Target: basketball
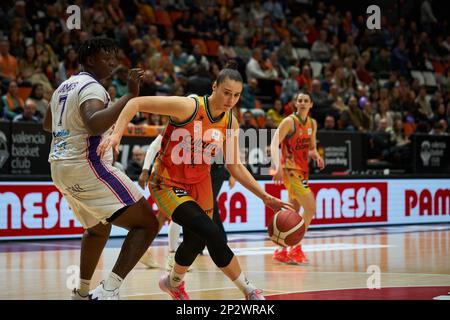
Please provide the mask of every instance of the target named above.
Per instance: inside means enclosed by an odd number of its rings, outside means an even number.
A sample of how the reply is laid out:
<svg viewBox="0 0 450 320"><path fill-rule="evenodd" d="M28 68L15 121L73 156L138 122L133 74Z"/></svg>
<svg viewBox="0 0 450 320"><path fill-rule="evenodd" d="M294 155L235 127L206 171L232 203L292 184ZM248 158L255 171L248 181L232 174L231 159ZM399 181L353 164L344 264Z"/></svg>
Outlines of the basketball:
<svg viewBox="0 0 450 320"><path fill-rule="evenodd" d="M271 240L275 243L284 247L287 246L294 246L300 243L304 236L306 230L303 218L297 212L290 210L281 210L276 213L272 218L268 225L268 233Z"/></svg>

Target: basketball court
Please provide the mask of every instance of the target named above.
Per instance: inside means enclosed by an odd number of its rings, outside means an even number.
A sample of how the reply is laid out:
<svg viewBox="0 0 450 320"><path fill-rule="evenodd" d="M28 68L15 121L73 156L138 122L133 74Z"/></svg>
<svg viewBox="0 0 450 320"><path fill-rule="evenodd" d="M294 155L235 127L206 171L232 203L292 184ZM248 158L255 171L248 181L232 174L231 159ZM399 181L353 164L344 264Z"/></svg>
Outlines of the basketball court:
<svg viewBox="0 0 450 320"><path fill-rule="evenodd" d="M303 249L310 261L309 265L285 265L271 261L271 255L275 247L265 232L253 233L232 233L228 235L231 248L239 257L241 264L249 279L262 289L267 300L373 300L450 300L450 224L437 224L360 228L320 229L310 229L303 241ZM73 285L79 260L80 239L70 240L45 240L3 242L0 246L0 299L70 299L70 291L68 287ZM185 279L187 292L192 299L213 300L242 299L242 295L235 287L215 266L205 250L205 255L199 256ZM121 289L121 298L133 300L168 300L169 296L158 289L158 279L164 272L165 259L167 254L167 237L161 236L154 241L152 251L161 269L148 269L139 263L126 279ZM111 238L108 243L92 281L93 288L108 275L118 254L123 238Z"/></svg>

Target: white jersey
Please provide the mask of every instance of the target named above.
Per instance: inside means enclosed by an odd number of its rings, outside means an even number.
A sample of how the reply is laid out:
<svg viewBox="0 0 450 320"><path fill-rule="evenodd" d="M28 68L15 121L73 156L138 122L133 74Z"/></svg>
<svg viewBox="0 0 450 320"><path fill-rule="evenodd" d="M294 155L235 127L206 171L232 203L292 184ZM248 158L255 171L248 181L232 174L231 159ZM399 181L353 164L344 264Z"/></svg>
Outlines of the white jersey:
<svg viewBox="0 0 450 320"><path fill-rule="evenodd" d="M53 138L49 158L49 162L64 160L68 160L78 162L86 162L89 156L92 156L101 140L101 136L91 136L86 127L81 116L81 104L90 99L97 99L102 101L107 109L110 104L110 96L103 86L87 72L82 72L72 76L61 84L54 92L50 103L52 115L52 132ZM103 156L102 161L108 163L112 163L112 150L110 150ZM112 129L111 127L104 135L109 135Z"/></svg>
<svg viewBox="0 0 450 320"><path fill-rule="evenodd" d="M110 98L106 90L89 74L85 72L72 76L58 87L52 96L51 103L53 140L49 157L52 179L55 185L64 196L72 209L75 216L86 229L101 223L107 223L114 213L124 207L133 205L142 198L142 194L131 180L123 173L112 165L112 149L102 159L97 155L96 150L101 141L102 136L94 136L90 135L82 119L80 109L81 104L90 99L97 99L102 101L107 109L110 103ZM103 135L110 135L111 128Z"/></svg>

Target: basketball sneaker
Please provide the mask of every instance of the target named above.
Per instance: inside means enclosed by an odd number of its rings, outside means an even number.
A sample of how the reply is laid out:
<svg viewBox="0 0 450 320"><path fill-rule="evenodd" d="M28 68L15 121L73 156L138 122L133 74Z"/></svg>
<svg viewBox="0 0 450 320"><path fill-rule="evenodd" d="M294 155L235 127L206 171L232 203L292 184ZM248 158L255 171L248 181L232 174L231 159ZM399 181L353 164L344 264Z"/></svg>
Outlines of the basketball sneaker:
<svg viewBox="0 0 450 320"><path fill-rule="evenodd" d="M93 290L90 292L89 297L90 300L120 300L119 292L118 288L114 290L108 290L104 289L104 281L102 281L99 286L98 286Z"/></svg>
<svg viewBox="0 0 450 320"><path fill-rule="evenodd" d="M302 250L302 246L300 245L298 245L294 247L290 247L288 251L287 252L287 257L292 261L297 264L307 264L310 262L309 261Z"/></svg>
<svg viewBox="0 0 450 320"><path fill-rule="evenodd" d="M78 289L74 288L72 291L71 296L71 300L88 300L90 299L90 295L88 294L85 296L84 296L79 293Z"/></svg>
<svg viewBox="0 0 450 320"><path fill-rule="evenodd" d="M139 261L150 269L155 269L160 267L158 263L154 260L150 252L148 251L146 251L143 255Z"/></svg>
<svg viewBox="0 0 450 320"><path fill-rule="evenodd" d="M186 292L184 287L185 283L183 280L178 287L172 287L170 284L169 274L166 274L161 277L159 281L159 286L161 290L166 292L171 296L173 300L191 300Z"/></svg>
<svg viewBox="0 0 450 320"><path fill-rule="evenodd" d="M287 248L285 247L281 248L277 248L274 252L272 257L274 261L277 261L283 263L291 263L291 259L288 257L287 252Z"/></svg>
<svg viewBox="0 0 450 320"><path fill-rule="evenodd" d="M245 296L246 300L266 300L262 294L262 290L258 289L256 289L250 292L250 293Z"/></svg>

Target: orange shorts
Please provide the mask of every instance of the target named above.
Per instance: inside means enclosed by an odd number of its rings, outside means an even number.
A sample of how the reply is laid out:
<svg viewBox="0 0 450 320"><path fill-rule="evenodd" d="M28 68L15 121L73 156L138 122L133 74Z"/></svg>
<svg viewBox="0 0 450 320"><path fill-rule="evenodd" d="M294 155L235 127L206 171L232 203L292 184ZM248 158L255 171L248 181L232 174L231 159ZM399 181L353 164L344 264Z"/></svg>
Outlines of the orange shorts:
<svg viewBox="0 0 450 320"><path fill-rule="evenodd" d="M298 170L292 169L283 169L283 180L287 190L288 190L289 200L292 201L298 198L311 192L311 191L308 185L308 174L304 172Z"/></svg>
<svg viewBox="0 0 450 320"><path fill-rule="evenodd" d="M153 173L149 180L149 189L153 200L157 205L159 209L170 218L178 206L187 201L194 201L201 207L210 218L212 218L213 210L213 195L211 181L209 178L205 179L201 182L196 184L182 184L174 183L168 180L154 174Z"/></svg>

